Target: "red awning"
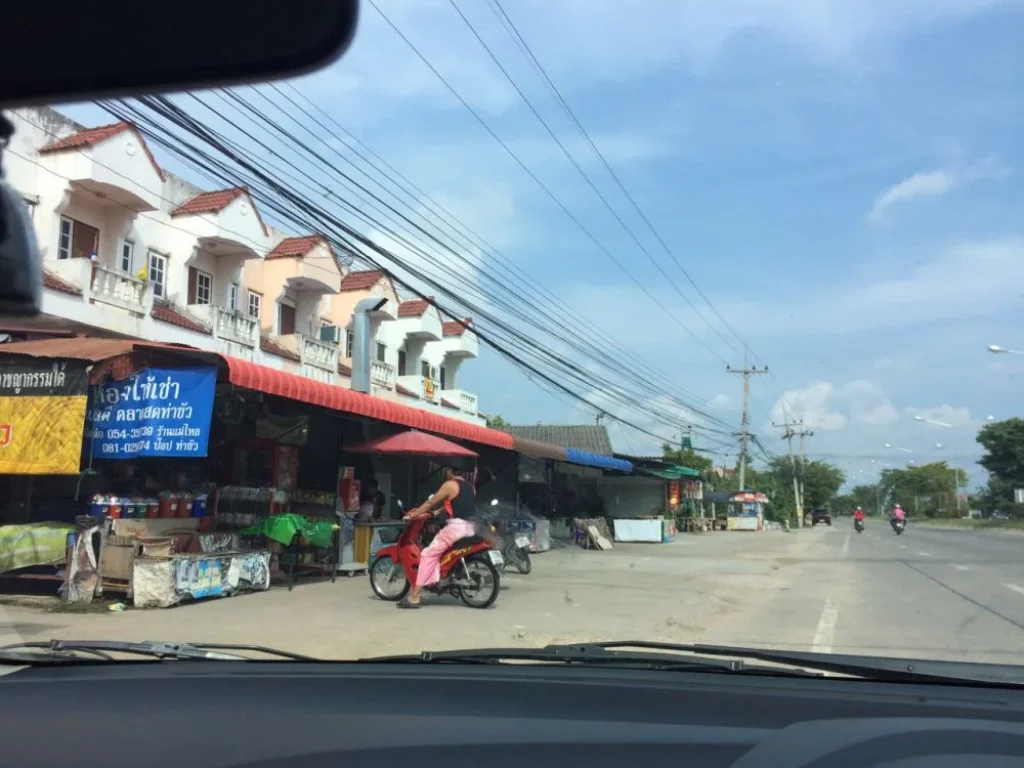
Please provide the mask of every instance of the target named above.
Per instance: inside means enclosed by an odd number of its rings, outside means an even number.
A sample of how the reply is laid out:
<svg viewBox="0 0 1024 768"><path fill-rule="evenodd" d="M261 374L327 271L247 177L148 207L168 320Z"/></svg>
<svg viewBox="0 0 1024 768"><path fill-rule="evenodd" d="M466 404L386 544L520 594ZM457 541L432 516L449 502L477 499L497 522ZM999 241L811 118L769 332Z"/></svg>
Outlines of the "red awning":
<svg viewBox="0 0 1024 768"><path fill-rule="evenodd" d="M479 454L458 444L437 436L414 430L410 430L398 434L369 440L345 450L358 453L377 453L397 455L422 455L452 457L475 457Z"/></svg>
<svg viewBox="0 0 1024 768"><path fill-rule="evenodd" d="M289 373L230 356L222 356L228 367L230 381L237 386L295 400L330 409L397 424L411 428L508 450L514 450L514 441L511 434L442 416L356 391Z"/></svg>

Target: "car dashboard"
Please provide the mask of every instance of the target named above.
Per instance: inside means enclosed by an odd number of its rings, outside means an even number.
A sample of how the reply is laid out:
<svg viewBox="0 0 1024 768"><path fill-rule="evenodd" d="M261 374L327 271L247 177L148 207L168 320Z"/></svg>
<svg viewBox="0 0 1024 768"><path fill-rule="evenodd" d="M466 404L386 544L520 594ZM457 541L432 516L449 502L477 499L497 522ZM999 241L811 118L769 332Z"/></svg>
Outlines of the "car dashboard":
<svg viewBox="0 0 1024 768"><path fill-rule="evenodd" d="M777 768L970 765L979 768L1024 764L1024 691L1006 688L871 682L844 678L763 676L730 672L650 671L551 665L163 661L90 666L24 668L0 676L0 766L261 766L337 765L352 768L412 763L418 766L484 764L491 768L558 765L617 766L770 766Z"/></svg>

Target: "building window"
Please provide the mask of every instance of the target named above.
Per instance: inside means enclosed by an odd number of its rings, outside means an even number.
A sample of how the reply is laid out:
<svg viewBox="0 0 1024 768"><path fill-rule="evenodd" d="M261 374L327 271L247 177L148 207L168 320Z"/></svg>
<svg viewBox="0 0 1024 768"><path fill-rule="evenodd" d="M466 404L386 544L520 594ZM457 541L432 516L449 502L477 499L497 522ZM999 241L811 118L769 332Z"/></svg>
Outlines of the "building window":
<svg viewBox="0 0 1024 768"><path fill-rule="evenodd" d="M421 376L425 378L431 378L430 373L430 364L426 361L421 361Z"/></svg>
<svg viewBox="0 0 1024 768"><path fill-rule="evenodd" d="M386 362L386 345L385 345L377 341L376 346L376 360L380 362Z"/></svg>
<svg viewBox="0 0 1024 768"><path fill-rule="evenodd" d="M249 316L258 320L259 320L261 312L261 307L262 295L253 291L249 291L247 298L248 303L247 306Z"/></svg>
<svg viewBox="0 0 1024 768"><path fill-rule="evenodd" d="M397 372L397 376L402 376L406 375L406 352L403 348L398 351Z"/></svg>
<svg viewBox="0 0 1024 768"><path fill-rule="evenodd" d="M238 311L238 299L240 291L240 287L238 283L229 283L228 298L228 308L232 311Z"/></svg>
<svg viewBox="0 0 1024 768"><path fill-rule="evenodd" d="M164 298L166 293L165 287L166 285L167 257L154 251L148 251L148 279L152 286L153 294L154 298Z"/></svg>
<svg viewBox="0 0 1024 768"><path fill-rule="evenodd" d="M442 365L439 370L440 374L440 388L443 390L447 389L446 383L447 377L446 372L446 368Z"/></svg>
<svg viewBox="0 0 1024 768"><path fill-rule="evenodd" d="M71 257L72 243L73 221L65 217L60 217L59 226L58 259L67 259Z"/></svg>
<svg viewBox="0 0 1024 768"><path fill-rule="evenodd" d="M120 271L131 274L133 270L134 258L134 243L130 240L123 240L121 246L120 265Z"/></svg>
<svg viewBox="0 0 1024 768"><path fill-rule="evenodd" d="M188 299L187 303L190 305L209 305L212 301L212 275L192 267L188 267Z"/></svg>
<svg viewBox="0 0 1024 768"><path fill-rule="evenodd" d="M280 302L278 304L278 335L290 335L295 333L296 321L296 307Z"/></svg>
<svg viewBox="0 0 1024 768"><path fill-rule="evenodd" d="M347 328L345 336L345 344L344 357L351 358L354 344L354 338L353 331L349 328Z"/></svg>

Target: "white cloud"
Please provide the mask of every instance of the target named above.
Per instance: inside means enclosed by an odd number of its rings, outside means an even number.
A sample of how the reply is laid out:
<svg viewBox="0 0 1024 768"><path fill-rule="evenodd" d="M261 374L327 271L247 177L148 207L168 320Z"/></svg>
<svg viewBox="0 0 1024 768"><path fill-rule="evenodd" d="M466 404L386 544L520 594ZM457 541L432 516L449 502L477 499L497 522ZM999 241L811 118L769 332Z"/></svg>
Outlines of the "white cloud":
<svg viewBox="0 0 1024 768"><path fill-rule="evenodd" d="M833 401L836 396L836 389L832 383L824 381L817 381L804 388L787 391L775 402L770 411L771 421L780 424L802 419L805 427L815 430L836 431L844 429L848 422L847 416L833 407Z"/></svg>
<svg viewBox="0 0 1024 768"><path fill-rule="evenodd" d="M948 429L941 425L946 424L953 428L966 426L981 423L972 418L969 408L955 406L947 404L925 408L919 407L908 407L907 411L915 417L920 416L925 426L941 429Z"/></svg>
<svg viewBox="0 0 1024 768"><path fill-rule="evenodd" d="M894 206L920 199L941 197L957 188L964 187L980 181L1004 178L1010 170L991 159L976 164L953 166L918 172L899 182L880 193L876 198L867 216L868 220L875 223L883 221L888 210Z"/></svg>

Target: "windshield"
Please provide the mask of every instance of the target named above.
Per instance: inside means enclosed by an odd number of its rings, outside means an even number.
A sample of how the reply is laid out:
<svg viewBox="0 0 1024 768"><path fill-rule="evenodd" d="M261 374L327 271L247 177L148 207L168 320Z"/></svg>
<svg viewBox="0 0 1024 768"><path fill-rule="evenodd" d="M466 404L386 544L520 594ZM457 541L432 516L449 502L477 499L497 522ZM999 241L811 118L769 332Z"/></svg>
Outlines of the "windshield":
<svg viewBox="0 0 1024 768"><path fill-rule="evenodd" d="M226 89L6 111L15 131L2 156L5 179L22 198L45 266L42 315L0 320L0 645L57 639L258 645L333 660L458 649L630 640L1014 664L1024 657L1024 423L1019 416L1024 231L1021 224L1021 11L1005 3L828 3L810 13L783 3L592 3L366 3L352 49L326 69L300 78Z"/></svg>

